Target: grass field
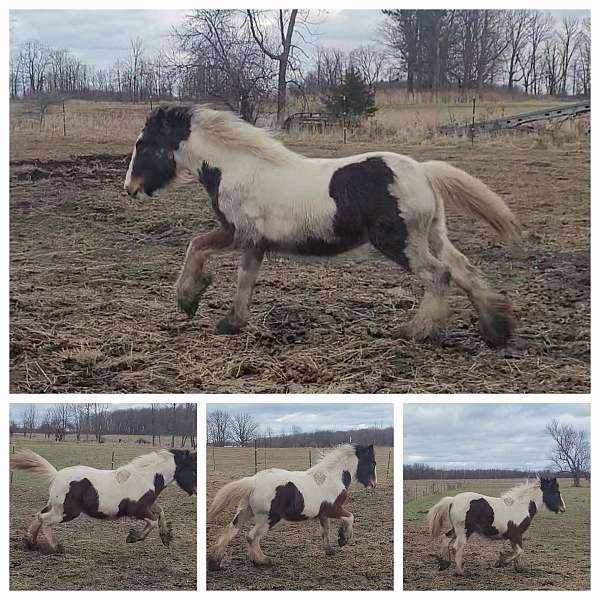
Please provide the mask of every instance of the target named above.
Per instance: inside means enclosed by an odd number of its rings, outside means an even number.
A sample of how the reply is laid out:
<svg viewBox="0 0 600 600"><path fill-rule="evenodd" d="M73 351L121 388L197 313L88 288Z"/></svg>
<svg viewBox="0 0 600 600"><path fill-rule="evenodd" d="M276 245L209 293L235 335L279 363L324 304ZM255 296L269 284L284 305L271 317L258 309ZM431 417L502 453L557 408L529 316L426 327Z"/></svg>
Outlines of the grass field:
<svg viewBox="0 0 600 600"><path fill-rule="evenodd" d="M48 481L18 471L10 475L10 590L196 590L196 496L189 497L175 485L170 486L160 494L160 503L173 527L174 541L168 549L163 546L156 532L151 533L146 541L129 545L125 540L131 527L141 528L140 522L128 519L110 522L95 520L82 516L71 522L57 525L53 529L65 548L65 554L47 554L26 549L24 541L27 528L33 517L46 503L48 496ZM51 462L57 469L82 464L110 470L114 451L115 468L124 465L134 457L151 451L151 447L135 445L131 440L125 444L85 442L76 443L70 441L58 443L13 436L9 449L24 447L32 449Z"/></svg>
<svg viewBox="0 0 600 600"><path fill-rule="evenodd" d="M122 187L132 145L149 106L67 104L78 116L66 138L15 125L11 137L10 200L10 384L12 392L322 392L513 392L589 392L590 233L590 137L575 127L475 140L475 144L459 138L423 138L409 142L401 137L350 141L345 146L332 137L288 138L290 148L313 157L343 156L374 150L388 150L410 155L419 160L444 159L484 180L507 200L527 232L519 254L498 243L488 228L466 217L449 215L450 238L488 277L493 286L510 294L519 319L516 340L505 350L489 350L481 340L472 306L454 287L451 302L455 312L440 344L419 343L398 339L393 332L413 314L423 290L414 277L373 251L364 249L332 259L302 260L277 256L267 257L260 272L247 329L238 336L216 336L215 325L228 309L234 290L238 257L234 254L215 257L208 264L215 277L195 317L188 321L176 308L174 286L189 239L218 225L205 193L195 184L145 200L123 196ZM409 121L421 109L413 104L402 118Z"/></svg>
<svg viewBox="0 0 600 600"><path fill-rule="evenodd" d="M333 556L326 556L323 551L317 522L282 523L264 537L261 545L265 554L273 558L274 566L267 569L255 567L247 557L244 538L239 534L230 544L221 572L207 572L207 590L233 589L238 590L312 590L317 589L340 590L388 590L393 588L393 451L391 457L388 477L385 476L390 448L376 448L376 457L378 464L378 486L374 489L364 489L360 486L351 486L348 502L344 506L355 515L354 539ZM213 457L212 448L207 448L207 506L222 485L238 478L254 474L254 448L217 448ZM276 467L291 470L305 470L309 468L310 452L313 466L318 456L318 450L303 448L271 448L258 450L258 469ZM207 523L207 547L214 543L221 528L233 518L232 508L220 515L216 523ZM335 530L332 523L332 541Z"/></svg>
<svg viewBox="0 0 600 600"><path fill-rule="evenodd" d="M571 480L561 479L559 485L568 510L561 515L545 511L536 515L524 538L526 570L522 573L515 572L512 566L492 568L499 554L509 542L491 541L474 536L468 542L464 563L466 576L462 577L454 576L452 568L440 572L434 555L438 549L431 541L427 530L426 513L443 495L437 495L410 500L404 499L404 567L403 578L405 590L452 590L456 589L497 590L581 590L590 589L590 489L587 485L579 488L573 487ZM453 496L462 491L474 491L487 495L498 496L511 487L522 482L518 480L467 480L462 483L462 488L448 492L447 495ZM423 481L405 481L404 486L423 485Z"/></svg>

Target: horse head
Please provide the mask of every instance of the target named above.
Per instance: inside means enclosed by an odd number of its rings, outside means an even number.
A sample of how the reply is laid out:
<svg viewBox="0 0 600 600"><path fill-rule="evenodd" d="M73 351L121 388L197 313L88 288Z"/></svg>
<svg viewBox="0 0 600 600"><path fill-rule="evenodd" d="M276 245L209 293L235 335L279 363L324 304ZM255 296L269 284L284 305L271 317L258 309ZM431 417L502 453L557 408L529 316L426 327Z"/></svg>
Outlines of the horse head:
<svg viewBox="0 0 600 600"><path fill-rule="evenodd" d="M357 471L356 478L366 487L376 487L377 483L376 465L374 449L373 445L365 446L355 445L355 452L358 459Z"/></svg>
<svg viewBox="0 0 600 600"><path fill-rule="evenodd" d="M125 192L134 197L141 191L150 197L155 191L163 188L178 178L183 178L185 170L178 165L176 158L176 153L181 143L190 137L192 109L182 105L174 105L166 108L160 107L151 112L147 119L143 130L136 141L132 154L124 185Z"/></svg>
<svg viewBox="0 0 600 600"><path fill-rule="evenodd" d="M548 509L556 513L566 511L566 506L560 492L559 484L556 478L548 478L540 477L540 489L542 490L543 502Z"/></svg>
<svg viewBox="0 0 600 600"><path fill-rule="evenodd" d="M196 494L197 482L197 453L192 453L187 450L181 450L171 449L170 452L174 455L175 468L174 478L180 488L187 492L189 495Z"/></svg>

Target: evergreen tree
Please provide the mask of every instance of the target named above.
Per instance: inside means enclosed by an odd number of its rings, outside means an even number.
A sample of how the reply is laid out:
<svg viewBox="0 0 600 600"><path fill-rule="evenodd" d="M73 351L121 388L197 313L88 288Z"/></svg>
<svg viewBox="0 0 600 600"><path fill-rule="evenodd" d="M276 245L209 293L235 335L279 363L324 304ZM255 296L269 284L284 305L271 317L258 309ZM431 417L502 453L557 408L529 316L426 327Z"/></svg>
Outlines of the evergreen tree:
<svg viewBox="0 0 600 600"><path fill-rule="evenodd" d="M375 93L363 80L359 72L352 65L345 71L344 80L342 84L332 89L331 94L326 101L327 109L337 115L345 114L349 116L370 117L378 110L375 104Z"/></svg>

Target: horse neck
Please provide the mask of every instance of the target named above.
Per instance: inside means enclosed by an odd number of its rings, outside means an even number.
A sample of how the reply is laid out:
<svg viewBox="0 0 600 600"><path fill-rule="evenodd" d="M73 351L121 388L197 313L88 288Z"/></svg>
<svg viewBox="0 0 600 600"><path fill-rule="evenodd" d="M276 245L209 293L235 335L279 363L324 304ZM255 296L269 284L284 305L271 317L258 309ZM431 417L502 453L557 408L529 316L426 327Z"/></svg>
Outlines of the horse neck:
<svg viewBox="0 0 600 600"><path fill-rule="evenodd" d="M153 478L155 475L160 474L163 478L165 487L166 486L173 482L175 473L175 462L174 457L169 451L167 454L157 453L157 461L140 466L134 465L134 469L138 472Z"/></svg>
<svg viewBox="0 0 600 600"><path fill-rule="evenodd" d="M538 512L544 508L545 506L543 502L543 495L539 486L532 486L524 490L522 490L514 496L510 494L508 497L512 498L515 506L522 507L528 507L530 502L534 502Z"/></svg>
<svg viewBox="0 0 600 600"><path fill-rule="evenodd" d="M337 456L327 456L308 471L311 472L324 472L332 475L341 477L344 471L348 471L354 480L356 477L358 464L358 460L354 452L345 452L333 451Z"/></svg>

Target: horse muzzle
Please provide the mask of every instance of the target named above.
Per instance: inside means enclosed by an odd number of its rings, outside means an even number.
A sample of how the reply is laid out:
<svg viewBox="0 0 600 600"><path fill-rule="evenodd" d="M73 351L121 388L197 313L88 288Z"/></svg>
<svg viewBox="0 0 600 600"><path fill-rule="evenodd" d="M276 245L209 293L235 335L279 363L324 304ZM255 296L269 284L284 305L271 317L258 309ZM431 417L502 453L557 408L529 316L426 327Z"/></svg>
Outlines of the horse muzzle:
<svg viewBox="0 0 600 600"><path fill-rule="evenodd" d="M143 190L143 184L141 179L137 178L133 178L130 180L125 182L124 186L124 190L126 191L129 196L134 198L137 197L138 193Z"/></svg>

